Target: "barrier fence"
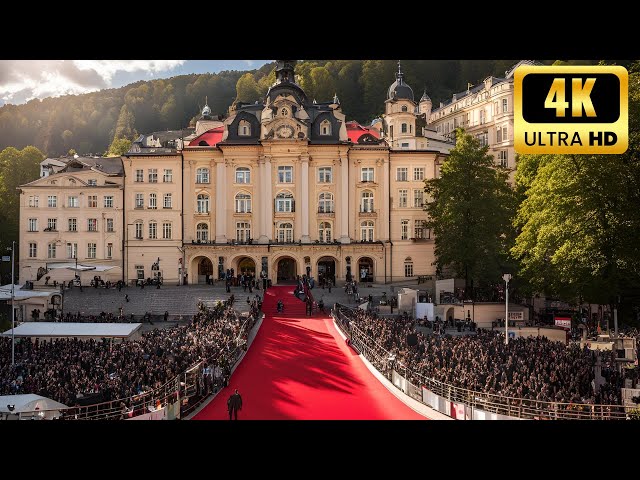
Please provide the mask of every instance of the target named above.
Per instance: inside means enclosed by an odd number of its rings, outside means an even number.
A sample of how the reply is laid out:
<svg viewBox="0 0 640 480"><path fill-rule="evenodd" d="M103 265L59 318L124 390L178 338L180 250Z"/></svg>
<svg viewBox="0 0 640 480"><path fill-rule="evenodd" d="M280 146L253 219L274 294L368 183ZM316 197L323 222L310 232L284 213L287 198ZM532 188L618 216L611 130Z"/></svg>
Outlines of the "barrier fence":
<svg viewBox="0 0 640 480"><path fill-rule="evenodd" d="M549 402L503 396L470 390L451 385L426 377L395 358L395 356L366 334L345 312L354 311L352 307L335 303L332 314L336 324L349 340L351 346L361 354L397 388L414 399L440 412L457 419L533 419L540 420L563 419L591 419L596 420L627 419L627 407L620 405L603 405Z"/></svg>
<svg viewBox="0 0 640 480"><path fill-rule="evenodd" d="M22 412L19 418L51 418L55 412L60 412L60 420L123 420L132 419L155 412L165 411L161 418L176 419L184 417L190 413L202 403L212 391L212 385L204 379L203 370L205 363L209 366L213 367L217 365L223 369L223 376L222 380L226 383L233 367L238 361L247 347L249 333L258 321L251 315L243 322L239 334L234 340L234 345L226 344L216 354L193 365L183 373L179 374L161 386L132 397L112 400L92 405L73 407L51 411ZM240 316L235 311L236 319L239 323ZM228 360L221 359L226 352ZM217 363L220 358L223 364ZM222 384L216 387L221 388Z"/></svg>

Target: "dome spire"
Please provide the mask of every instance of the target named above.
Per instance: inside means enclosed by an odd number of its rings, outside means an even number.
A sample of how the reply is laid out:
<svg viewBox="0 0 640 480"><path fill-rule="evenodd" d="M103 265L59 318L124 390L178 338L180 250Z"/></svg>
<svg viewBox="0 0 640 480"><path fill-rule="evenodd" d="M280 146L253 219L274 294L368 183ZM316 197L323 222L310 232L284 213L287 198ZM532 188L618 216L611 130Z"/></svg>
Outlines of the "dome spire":
<svg viewBox="0 0 640 480"><path fill-rule="evenodd" d="M206 96L205 99L205 105L202 110L202 117L205 118L209 117L211 114L211 110L209 106L208 105L208 96Z"/></svg>
<svg viewBox="0 0 640 480"><path fill-rule="evenodd" d="M401 62L402 61L398 60L398 71L396 75L397 80L398 78L398 83L403 83L403 74L401 68Z"/></svg>

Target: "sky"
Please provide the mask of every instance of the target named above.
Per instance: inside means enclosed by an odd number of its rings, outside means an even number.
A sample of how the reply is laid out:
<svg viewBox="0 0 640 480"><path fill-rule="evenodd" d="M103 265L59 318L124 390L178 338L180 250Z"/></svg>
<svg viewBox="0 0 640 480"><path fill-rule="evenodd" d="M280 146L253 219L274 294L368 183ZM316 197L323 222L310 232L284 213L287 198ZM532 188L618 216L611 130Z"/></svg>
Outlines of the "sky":
<svg viewBox="0 0 640 480"><path fill-rule="evenodd" d="M272 60L41 60L0 60L0 106L8 103L21 104L35 98L55 97L68 94L80 94L108 88L117 88L141 80L163 78L192 73L215 73L225 70L253 70Z"/></svg>

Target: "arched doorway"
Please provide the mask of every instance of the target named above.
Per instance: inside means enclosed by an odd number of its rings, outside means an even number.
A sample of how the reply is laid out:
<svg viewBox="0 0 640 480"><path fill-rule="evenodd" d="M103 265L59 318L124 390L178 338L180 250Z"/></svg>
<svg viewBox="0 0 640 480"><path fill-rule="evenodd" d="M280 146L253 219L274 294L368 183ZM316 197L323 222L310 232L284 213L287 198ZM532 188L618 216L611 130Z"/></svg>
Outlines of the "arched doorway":
<svg viewBox="0 0 640 480"><path fill-rule="evenodd" d="M277 283L283 283L292 282L296 280L296 276L297 268L296 262L293 258L289 257L284 257L278 260L277 267Z"/></svg>
<svg viewBox="0 0 640 480"><path fill-rule="evenodd" d="M240 274L250 274L255 277L256 273L256 268L255 261L248 257L244 257L239 260L238 264L237 273Z"/></svg>
<svg viewBox="0 0 640 480"><path fill-rule="evenodd" d="M318 261L317 267L318 277L318 282L322 285L329 278L335 286L336 262L333 257L321 257Z"/></svg>
<svg viewBox="0 0 640 480"><path fill-rule="evenodd" d="M196 283L201 284L211 283L213 280L213 265L210 259L206 257L202 257L198 262L198 275Z"/></svg>
<svg viewBox="0 0 640 480"><path fill-rule="evenodd" d="M358 282L374 282L374 263L372 259L368 257L361 257L358 262Z"/></svg>

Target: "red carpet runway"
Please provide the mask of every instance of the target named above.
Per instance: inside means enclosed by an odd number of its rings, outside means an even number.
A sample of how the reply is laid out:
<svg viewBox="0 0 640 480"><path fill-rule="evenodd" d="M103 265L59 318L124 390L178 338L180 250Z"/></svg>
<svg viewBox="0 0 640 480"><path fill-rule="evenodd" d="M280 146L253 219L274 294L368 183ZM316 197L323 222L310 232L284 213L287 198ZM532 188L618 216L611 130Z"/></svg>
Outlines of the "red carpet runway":
<svg viewBox="0 0 640 480"><path fill-rule="evenodd" d="M225 402L234 389L238 388L243 400L243 409L238 413L240 419L426 419L399 401L372 375L353 350L348 347L328 315L304 316L304 303L293 296L293 286L269 288L262 308L266 315L256 338L231 378L229 386L219 393L213 401L193 418L200 420L217 419L229 420ZM284 314L276 315L276 301L281 298L286 306Z"/></svg>

